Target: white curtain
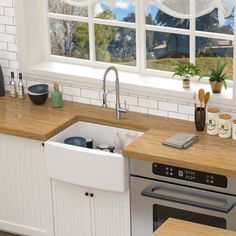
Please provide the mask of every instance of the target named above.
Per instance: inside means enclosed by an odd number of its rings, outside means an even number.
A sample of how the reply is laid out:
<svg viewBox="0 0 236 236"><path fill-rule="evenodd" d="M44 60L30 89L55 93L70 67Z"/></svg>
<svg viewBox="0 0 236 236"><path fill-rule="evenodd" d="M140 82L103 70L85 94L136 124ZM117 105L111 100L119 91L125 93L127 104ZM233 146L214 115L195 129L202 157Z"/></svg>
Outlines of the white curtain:
<svg viewBox="0 0 236 236"><path fill-rule="evenodd" d="M218 8L218 17L220 25L223 25L224 19L230 15L233 9L235 1L233 0L139 0L144 1L147 5L151 4L155 4L161 10L167 14L173 16L177 18L186 19L193 17L198 17L210 13L213 9ZM130 5L134 4L134 0L60 0L62 1L75 6L84 6L90 4L95 4L99 2L105 2L112 8L119 6L122 6L122 4Z"/></svg>

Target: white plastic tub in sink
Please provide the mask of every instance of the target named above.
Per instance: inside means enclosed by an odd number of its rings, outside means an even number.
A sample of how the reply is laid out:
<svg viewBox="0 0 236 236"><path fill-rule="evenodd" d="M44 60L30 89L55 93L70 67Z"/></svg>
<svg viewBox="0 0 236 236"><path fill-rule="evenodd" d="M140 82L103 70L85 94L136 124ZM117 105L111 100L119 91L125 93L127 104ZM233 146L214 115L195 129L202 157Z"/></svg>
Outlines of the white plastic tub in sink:
<svg viewBox="0 0 236 236"><path fill-rule="evenodd" d="M131 130L84 122L77 122L49 140L45 142L47 172L50 177L56 179L69 183L89 187L111 191L124 192L129 188L129 164L128 159L122 156L122 154L112 153L102 151L94 149L91 149L64 144L64 140L69 137L76 136L93 138L94 146L95 147L100 144L105 144L114 145L114 140L118 132L124 148L130 141L134 140L140 136L143 132L133 131Z"/></svg>

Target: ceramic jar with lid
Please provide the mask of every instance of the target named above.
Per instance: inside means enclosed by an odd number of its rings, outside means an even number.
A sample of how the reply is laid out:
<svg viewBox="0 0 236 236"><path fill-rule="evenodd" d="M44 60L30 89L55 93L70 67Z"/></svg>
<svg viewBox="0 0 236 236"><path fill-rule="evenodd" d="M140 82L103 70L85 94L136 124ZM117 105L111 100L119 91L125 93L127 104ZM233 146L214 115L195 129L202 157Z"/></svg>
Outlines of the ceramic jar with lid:
<svg viewBox="0 0 236 236"><path fill-rule="evenodd" d="M231 132L232 134L231 130L232 126L231 119L231 115L227 114L221 114L219 117L219 137L224 138L230 138L231 136Z"/></svg>
<svg viewBox="0 0 236 236"><path fill-rule="evenodd" d="M236 120L233 120L232 123L232 137L235 141L236 139Z"/></svg>
<svg viewBox="0 0 236 236"><path fill-rule="evenodd" d="M210 135L218 135L219 131L219 116L220 110L217 108L208 108L207 113L207 133Z"/></svg>

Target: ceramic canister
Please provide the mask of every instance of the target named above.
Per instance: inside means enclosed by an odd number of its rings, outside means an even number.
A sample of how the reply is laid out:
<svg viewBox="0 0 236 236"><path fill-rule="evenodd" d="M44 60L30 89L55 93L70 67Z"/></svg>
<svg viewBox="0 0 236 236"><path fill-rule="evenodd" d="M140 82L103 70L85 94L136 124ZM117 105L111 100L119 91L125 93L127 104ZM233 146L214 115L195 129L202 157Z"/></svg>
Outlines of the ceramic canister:
<svg viewBox="0 0 236 236"><path fill-rule="evenodd" d="M207 113L207 133L210 135L218 135L219 131L219 114L220 110L217 108L208 108Z"/></svg>
<svg viewBox="0 0 236 236"><path fill-rule="evenodd" d="M232 125L232 137L235 141L236 139L236 120L233 120Z"/></svg>
<svg viewBox="0 0 236 236"><path fill-rule="evenodd" d="M227 114L221 114L219 117L219 137L224 138L230 138L231 136L231 132L232 134L231 130L232 126L231 119L231 115Z"/></svg>

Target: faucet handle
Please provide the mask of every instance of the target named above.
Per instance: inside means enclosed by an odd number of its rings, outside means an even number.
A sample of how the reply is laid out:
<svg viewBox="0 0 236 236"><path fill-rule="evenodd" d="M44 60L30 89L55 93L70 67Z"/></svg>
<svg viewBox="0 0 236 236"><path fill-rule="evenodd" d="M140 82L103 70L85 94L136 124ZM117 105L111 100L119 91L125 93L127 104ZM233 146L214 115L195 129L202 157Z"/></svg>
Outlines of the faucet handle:
<svg viewBox="0 0 236 236"><path fill-rule="evenodd" d="M128 101L124 100L124 109L127 110L128 110L127 107L127 102Z"/></svg>

